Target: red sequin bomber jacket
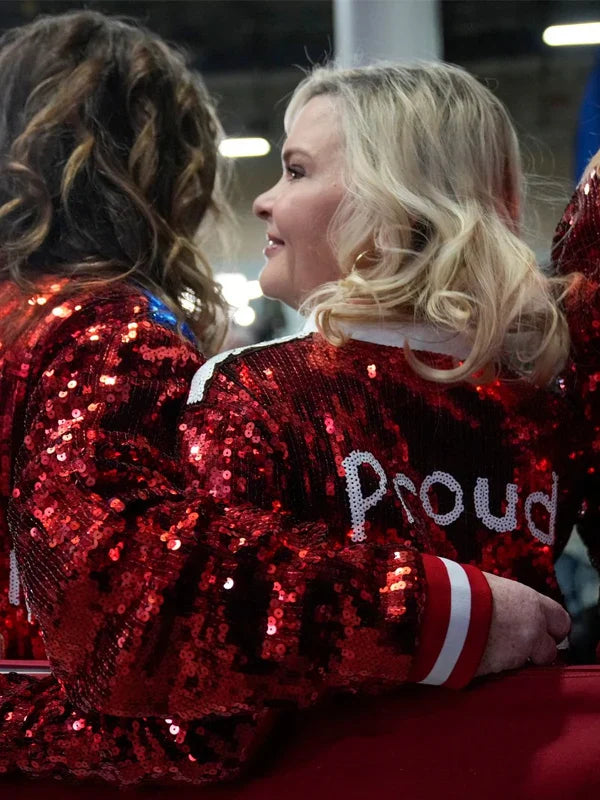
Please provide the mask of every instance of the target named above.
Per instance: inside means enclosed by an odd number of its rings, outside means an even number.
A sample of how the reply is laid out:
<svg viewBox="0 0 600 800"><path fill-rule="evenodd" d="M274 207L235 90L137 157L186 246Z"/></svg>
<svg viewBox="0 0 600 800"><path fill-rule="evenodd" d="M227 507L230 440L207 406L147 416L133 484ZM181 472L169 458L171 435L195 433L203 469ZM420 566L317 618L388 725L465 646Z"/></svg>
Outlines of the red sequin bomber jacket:
<svg viewBox="0 0 600 800"><path fill-rule="evenodd" d="M124 784L142 780L203 782L233 775L255 746L269 707L284 704L308 705L330 689L373 690L415 679L460 686L473 675L485 643L492 604L481 569L513 577L554 596L557 592L552 563L567 538L577 504L578 466L572 450L573 414L565 382L544 394L516 381L448 387L421 380L406 366L401 347L356 340L337 350L314 334L220 358L203 365L194 346L179 333L167 308L153 297L124 286L60 300L58 284L29 297L9 284L1 285L1 324L19 324L37 312L37 321L0 352L0 632L3 660L49 658L53 674L40 679L3 669L0 678L0 772L99 777ZM450 356L428 353L421 356L442 367ZM191 403L181 417L194 373Z"/></svg>
<svg viewBox="0 0 600 800"><path fill-rule="evenodd" d="M421 379L408 364L402 347L407 339L422 361L440 369L450 368L465 350L459 336L450 339L427 327L414 325L392 329L364 326L353 329L351 341L337 349L309 327L302 335L217 356L202 366L193 381L183 432L190 484L209 488L214 497L236 504L242 498L269 510L291 509L299 521L328 520L331 539L337 547L390 546L397 550L395 576L379 589L390 614L397 620L404 653L414 655L407 679L462 687L474 674L486 643L491 611L489 589L481 570L517 580L560 600L553 565L569 537L579 507L584 433L580 410L569 393L570 370L546 392L509 376L486 385L463 382L452 386ZM355 610L347 600L342 651L360 670L375 670L377 638L367 638L356 624ZM287 652L285 602L272 603L263 653ZM420 632L414 625L415 616L421 620ZM343 596L345 587L333 587Z"/></svg>

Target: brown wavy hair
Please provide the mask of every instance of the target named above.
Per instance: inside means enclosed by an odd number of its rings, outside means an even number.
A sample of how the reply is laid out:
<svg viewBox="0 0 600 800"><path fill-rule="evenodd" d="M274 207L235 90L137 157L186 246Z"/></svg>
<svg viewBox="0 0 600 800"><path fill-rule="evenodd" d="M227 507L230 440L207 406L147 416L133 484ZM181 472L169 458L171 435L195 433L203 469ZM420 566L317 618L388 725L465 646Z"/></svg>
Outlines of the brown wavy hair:
<svg viewBox="0 0 600 800"><path fill-rule="evenodd" d="M67 276L64 292L69 295L84 285L104 285L126 279L159 296L175 313L180 323L188 323L209 350L223 319L224 301L195 239L203 218L227 216L218 146L222 131L210 98L199 76L189 69L183 56L154 34L136 24L89 10L41 18L0 37L0 280L11 280L28 292L46 275Z"/></svg>

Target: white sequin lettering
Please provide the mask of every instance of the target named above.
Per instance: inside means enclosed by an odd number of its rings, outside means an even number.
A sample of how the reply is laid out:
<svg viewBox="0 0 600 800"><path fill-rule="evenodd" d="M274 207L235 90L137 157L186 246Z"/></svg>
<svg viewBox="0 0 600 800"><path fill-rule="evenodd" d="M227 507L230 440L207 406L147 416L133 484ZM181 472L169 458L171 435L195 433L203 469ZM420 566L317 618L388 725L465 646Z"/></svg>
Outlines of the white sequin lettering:
<svg viewBox="0 0 600 800"><path fill-rule="evenodd" d="M544 544L550 545L554 543L555 535L555 524L557 508L558 482L558 476L554 471L552 474L552 492L551 496L543 492L539 491L533 493L528 496L525 502L525 514L530 532L536 538ZM534 522L531 515L532 506L536 503L541 504L547 511L549 515L549 528L548 532L544 532L537 527Z"/></svg>
<svg viewBox="0 0 600 800"><path fill-rule="evenodd" d="M419 496L425 512L438 524L443 526L451 524L458 519L464 510L463 496L463 492L462 488L456 479L448 473L440 471L434 471L432 474L427 476L422 483ZM438 514L434 511L429 498L428 491L434 483L439 483L445 486L451 491L455 493L455 501L454 508L450 511L444 514Z"/></svg>
<svg viewBox="0 0 600 800"><path fill-rule="evenodd" d="M345 471L346 481L346 487L349 499L352 526L353 532L351 538L353 542L364 541L366 537L365 528L366 511L376 505L383 497L387 490L387 479L382 466L371 453L364 451L354 451L342 461L342 465ZM369 464L379 477L379 486L373 493L366 497L363 494L358 469L361 464Z"/></svg>
<svg viewBox="0 0 600 800"><path fill-rule="evenodd" d="M507 504L504 516L500 517L492 514L489 507L489 483L488 479L479 477L477 480L474 492L474 502L476 514L486 527L497 532L508 532L516 529L517 525L517 518L516 513L518 498L518 488L516 484L510 483L506 485L506 498Z"/></svg>
<svg viewBox="0 0 600 800"><path fill-rule="evenodd" d="M10 570L9 579L8 600L11 605L16 606L20 606L20 593L21 591L19 571L16 556L15 550L11 549L9 556Z"/></svg>
<svg viewBox="0 0 600 800"><path fill-rule="evenodd" d="M416 494L416 487L412 480L402 473L397 473L393 480L394 489L402 505L407 517L408 522L413 525L414 521L414 518L409 509L402 495L401 490L402 487L406 489L413 494Z"/></svg>

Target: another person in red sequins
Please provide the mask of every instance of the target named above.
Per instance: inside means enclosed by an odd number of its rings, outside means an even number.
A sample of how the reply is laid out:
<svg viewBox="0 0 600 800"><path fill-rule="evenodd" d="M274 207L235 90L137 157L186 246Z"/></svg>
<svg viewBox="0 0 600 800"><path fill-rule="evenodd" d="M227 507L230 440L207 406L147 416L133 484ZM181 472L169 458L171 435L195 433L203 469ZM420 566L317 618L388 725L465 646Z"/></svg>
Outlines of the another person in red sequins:
<svg viewBox="0 0 600 800"><path fill-rule="evenodd" d="M268 244L261 282L266 294L311 312L307 329L298 336L219 355L205 364L194 378L185 425L190 480L228 503L246 499L267 508L282 508L307 521L324 518L345 535L332 540L332 546L396 543L399 551L394 612L400 620L426 595L421 629L403 632L403 645L414 657L406 679L460 687L473 676L556 659L556 644L568 634L569 620L561 606L553 565L570 535L579 502L578 430L569 394L572 371L555 378L566 362L569 341L565 320L555 300L566 282L544 278L530 249L518 238L521 174L517 140L506 111L488 90L460 69L433 63L416 67L380 66L352 70L318 69L299 86L287 110L282 179L255 201L255 213L266 222ZM348 603L344 648L363 669L374 669L376 639L361 636L355 609ZM281 602L273 602L264 654L284 653L286 646L285 592ZM342 582L319 589L325 618L345 592Z"/></svg>
<svg viewBox="0 0 600 800"><path fill-rule="evenodd" d="M578 391L583 402L583 415L587 424L591 425L591 445L585 477L585 506L577 527L590 553L595 567L600 568L600 559L597 548L598 531L600 527L600 467L597 461L600 447L600 349L600 151L590 161L558 225L553 242L552 257L555 270L562 274L578 273L578 280L566 299L566 309L572 341L572 358L576 366L578 378Z"/></svg>
<svg viewBox="0 0 600 800"><path fill-rule="evenodd" d="M217 147L221 129L201 82L160 39L143 30L89 11L39 20L0 39L0 450L2 459L0 533L0 772L99 778L123 784L144 780L204 782L235 774L262 734L267 703L311 703L331 687L371 688L401 684L410 668L424 589L421 561L411 542L388 541L359 547L327 537L324 527L309 520L298 527L281 510L225 505L199 487L185 487L177 434L179 417L201 358L193 342L193 329L206 349L219 316L220 297L194 240L199 223L219 211ZM14 672L15 660L49 658L52 673L41 679ZM214 445L220 453L228 448L228 436Z"/></svg>

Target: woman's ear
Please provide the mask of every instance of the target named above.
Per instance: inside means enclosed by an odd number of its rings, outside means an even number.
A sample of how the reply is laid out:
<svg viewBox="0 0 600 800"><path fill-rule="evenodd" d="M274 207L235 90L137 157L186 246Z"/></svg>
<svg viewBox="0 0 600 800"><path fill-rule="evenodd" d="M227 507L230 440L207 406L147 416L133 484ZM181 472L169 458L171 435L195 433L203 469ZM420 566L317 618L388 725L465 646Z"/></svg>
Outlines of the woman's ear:
<svg viewBox="0 0 600 800"><path fill-rule="evenodd" d="M354 259L352 269L357 270L372 266L377 260L377 255L374 248L369 248L360 251Z"/></svg>
<svg viewBox="0 0 600 800"><path fill-rule="evenodd" d="M361 270L372 267L379 259L380 253L375 243L375 237L372 235L365 239L355 255L352 266L352 271Z"/></svg>

